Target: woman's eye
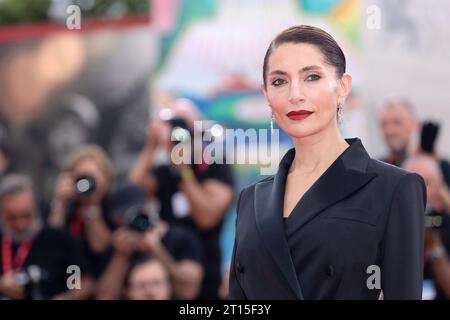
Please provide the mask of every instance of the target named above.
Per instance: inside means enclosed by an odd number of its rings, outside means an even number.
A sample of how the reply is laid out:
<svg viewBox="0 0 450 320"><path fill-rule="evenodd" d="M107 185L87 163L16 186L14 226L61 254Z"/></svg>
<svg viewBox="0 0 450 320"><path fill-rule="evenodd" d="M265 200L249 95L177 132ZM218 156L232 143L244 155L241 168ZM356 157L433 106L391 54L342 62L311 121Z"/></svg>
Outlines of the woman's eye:
<svg viewBox="0 0 450 320"><path fill-rule="evenodd" d="M319 75L313 74L311 75L309 75L306 79L306 81L316 81L320 79L321 77Z"/></svg>
<svg viewBox="0 0 450 320"><path fill-rule="evenodd" d="M275 86L279 86L285 83L286 81L282 79L274 79L276 80L272 81L272 85Z"/></svg>

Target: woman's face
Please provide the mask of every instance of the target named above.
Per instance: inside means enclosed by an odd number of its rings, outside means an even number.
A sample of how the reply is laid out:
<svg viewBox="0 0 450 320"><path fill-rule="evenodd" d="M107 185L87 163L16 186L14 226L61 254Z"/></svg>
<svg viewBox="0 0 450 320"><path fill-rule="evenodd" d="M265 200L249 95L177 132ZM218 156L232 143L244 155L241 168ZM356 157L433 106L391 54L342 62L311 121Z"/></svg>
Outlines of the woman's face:
<svg viewBox="0 0 450 320"><path fill-rule="evenodd" d="M336 118L337 104L343 102L351 86L351 77L345 73L342 79L337 79L336 68L326 63L323 55L319 49L314 45L302 43L286 43L275 48L269 58L266 73L266 85L263 90L274 115L276 122L287 134L295 138L306 137L317 133L331 126L337 126Z"/></svg>

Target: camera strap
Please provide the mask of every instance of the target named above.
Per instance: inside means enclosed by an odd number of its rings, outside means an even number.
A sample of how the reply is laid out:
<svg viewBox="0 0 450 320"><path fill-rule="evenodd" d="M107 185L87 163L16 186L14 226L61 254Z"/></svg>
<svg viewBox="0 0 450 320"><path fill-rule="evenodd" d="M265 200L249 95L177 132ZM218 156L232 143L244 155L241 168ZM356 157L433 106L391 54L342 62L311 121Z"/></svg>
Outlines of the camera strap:
<svg viewBox="0 0 450 320"><path fill-rule="evenodd" d="M12 254L12 243L10 239L2 239L2 266L3 274L9 273L14 270L20 269L28 256L32 246L32 240L25 241L20 245L14 258Z"/></svg>

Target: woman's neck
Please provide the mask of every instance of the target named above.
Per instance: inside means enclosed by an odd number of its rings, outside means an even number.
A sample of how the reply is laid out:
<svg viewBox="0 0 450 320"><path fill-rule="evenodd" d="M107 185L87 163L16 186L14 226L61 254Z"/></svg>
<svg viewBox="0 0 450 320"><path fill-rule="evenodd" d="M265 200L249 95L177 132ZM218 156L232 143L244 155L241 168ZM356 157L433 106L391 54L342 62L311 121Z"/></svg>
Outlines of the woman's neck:
<svg viewBox="0 0 450 320"><path fill-rule="evenodd" d="M316 134L302 138L294 138L293 143L295 147L296 154L290 169L289 173L313 173L318 171L322 171L331 165L344 151L349 145L341 135L337 128L331 128L328 130L322 131Z"/></svg>

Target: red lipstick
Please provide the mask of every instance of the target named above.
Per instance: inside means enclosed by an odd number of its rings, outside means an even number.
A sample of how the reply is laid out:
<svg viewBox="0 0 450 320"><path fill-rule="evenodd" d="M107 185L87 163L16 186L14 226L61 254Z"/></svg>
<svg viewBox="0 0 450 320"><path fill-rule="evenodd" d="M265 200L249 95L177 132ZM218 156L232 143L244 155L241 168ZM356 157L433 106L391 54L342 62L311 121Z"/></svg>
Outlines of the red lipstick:
<svg viewBox="0 0 450 320"><path fill-rule="evenodd" d="M306 118L312 114L313 112L305 110L299 110L297 111L291 111L286 115L292 120L302 120Z"/></svg>

